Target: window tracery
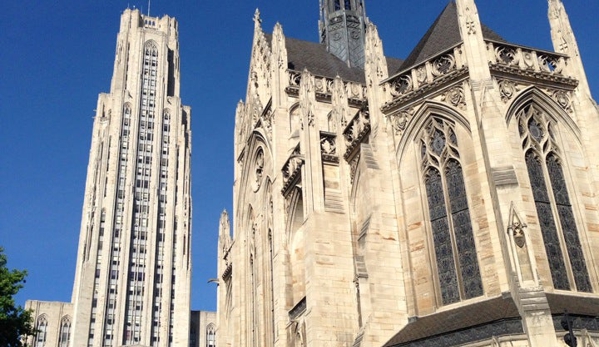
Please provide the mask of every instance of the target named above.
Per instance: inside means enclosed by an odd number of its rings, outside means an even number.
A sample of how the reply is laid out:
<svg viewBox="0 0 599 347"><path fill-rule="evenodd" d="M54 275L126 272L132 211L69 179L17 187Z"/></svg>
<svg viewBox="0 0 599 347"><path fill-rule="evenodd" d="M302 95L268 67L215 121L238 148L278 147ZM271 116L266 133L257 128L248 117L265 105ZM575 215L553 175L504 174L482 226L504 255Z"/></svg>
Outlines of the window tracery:
<svg viewBox="0 0 599 347"><path fill-rule="evenodd" d="M36 332L37 330L35 341L35 347L45 347L47 336L48 321L45 315L43 315L38 318L36 326Z"/></svg>
<svg viewBox="0 0 599 347"><path fill-rule="evenodd" d="M64 317L61 323L59 339L59 347L68 347L70 341L71 331L71 323L69 317Z"/></svg>
<svg viewBox="0 0 599 347"><path fill-rule="evenodd" d="M547 114L533 103L528 103L517 115L519 133L525 155L525 159L536 209L552 278L554 288L564 290L576 290L584 292L592 292L592 288L586 265L572 206L567 188L558 145L556 139L554 122L549 118Z"/></svg>
<svg viewBox="0 0 599 347"><path fill-rule="evenodd" d="M420 150L430 219L441 301L445 305L476 297L483 294L482 282L478 262L463 173L459 155L457 138L452 125L437 117L432 117L421 133Z"/></svg>

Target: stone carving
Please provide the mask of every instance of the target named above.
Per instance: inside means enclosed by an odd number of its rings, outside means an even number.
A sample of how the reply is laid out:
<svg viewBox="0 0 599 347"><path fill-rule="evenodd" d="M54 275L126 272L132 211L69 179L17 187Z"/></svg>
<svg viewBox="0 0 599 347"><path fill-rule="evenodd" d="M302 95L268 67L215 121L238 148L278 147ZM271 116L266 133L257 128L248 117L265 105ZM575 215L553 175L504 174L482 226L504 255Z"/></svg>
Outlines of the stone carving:
<svg viewBox="0 0 599 347"><path fill-rule="evenodd" d="M260 148L257 152L255 161L254 178L254 192L256 192L260 189L263 175L263 171L265 162L264 156L264 152L262 148Z"/></svg>
<svg viewBox="0 0 599 347"><path fill-rule="evenodd" d="M451 89L447 91L444 95L442 99L443 101L461 109L465 109L466 108L466 104L464 92L463 87L459 86Z"/></svg>
<svg viewBox="0 0 599 347"><path fill-rule="evenodd" d="M506 103L513 98L513 97L517 92L518 91L515 84L511 81L507 80L499 80L498 84L501 100L505 103Z"/></svg>
<svg viewBox="0 0 599 347"><path fill-rule="evenodd" d="M354 117L347 126L343 133L346 142L347 150L344 156L346 160L357 147L366 137L370 131L370 124L369 111L367 106L361 109Z"/></svg>
<svg viewBox="0 0 599 347"><path fill-rule="evenodd" d="M462 61L459 65L455 55L461 55L462 49L460 45L433 57L427 61L391 78L385 85L385 89L393 100L385 104L382 108L383 112L387 112L413 98L418 97L428 90L441 86L443 82L451 78L455 78L467 74L468 69Z"/></svg>
<svg viewBox="0 0 599 347"><path fill-rule="evenodd" d="M304 163L304 159L300 152L300 148L299 144L298 144L282 168L283 184L282 194L286 196L289 192L295 181L299 179L301 175L301 168Z"/></svg>
<svg viewBox="0 0 599 347"><path fill-rule="evenodd" d="M565 56L544 52L538 52L530 49L503 44L489 42L488 45L494 52L494 61L499 66L505 66L514 68L513 73L519 70L524 71L533 71L540 74L534 76L547 79L547 75L562 76L564 68L568 63L568 58Z"/></svg>
<svg viewBox="0 0 599 347"><path fill-rule="evenodd" d="M354 182L355 177L358 165L360 158L360 154L354 156L350 162L349 164L350 166L350 183L353 184Z"/></svg>
<svg viewBox="0 0 599 347"><path fill-rule="evenodd" d="M570 92L565 91L561 90L549 90L548 92L554 101L556 101L559 106L563 109L569 113L573 113L571 97L570 96Z"/></svg>
<svg viewBox="0 0 599 347"><path fill-rule="evenodd" d="M322 132L320 134L321 156L323 161L338 162L336 143L336 135L332 133Z"/></svg>
<svg viewBox="0 0 599 347"><path fill-rule="evenodd" d="M391 122L396 135L402 135L406 128L408 123L412 118L414 114L414 108L408 108L410 109L403 110L395 114L390 116Z"/></svg>
<svg viewBox="0 0 599 347"><path fill-rule="evenodd" d="M369 112L367 110L363 111L359 111L350 122L345 131L344 132L344 136L346 140L346 145L349 146L354 142L360 138L361 136L370 126Z"/></svg>
<svg viewBox="0 0 599 347"><path fill-rule="evenodd" d="M518 247L523 248L526 242L525 234L524 233L524 229L528 227L527 226L526 224L521 222L518 218L514 218L514 219L512 223L508 228L508 232L510 232L514 238L514 241Z"/></svg>

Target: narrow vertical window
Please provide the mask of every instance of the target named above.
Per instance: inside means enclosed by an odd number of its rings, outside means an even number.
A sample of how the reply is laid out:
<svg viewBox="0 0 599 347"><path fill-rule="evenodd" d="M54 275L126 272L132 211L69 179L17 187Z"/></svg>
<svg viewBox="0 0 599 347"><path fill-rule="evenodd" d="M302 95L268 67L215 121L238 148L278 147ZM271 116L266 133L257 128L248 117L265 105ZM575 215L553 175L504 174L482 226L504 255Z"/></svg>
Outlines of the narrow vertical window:
<svg viewBox="0 0 599 347"><path fill-rule="evenodd" d="M466 299L474 298L483 294L482 282L478 262L466 192L462 168L459 159L457 138L451 125L438 118L432 118L424 128L421 139L421 154L427 198L441 300L443 306Z"/></svg>
<svg viewBox="0 0 599 347"><path fill-rule="evenodd" d="M35 347L45 347L46 343L47 335L48 322L46 316L42 316L38 318L36 326L37 333L36 334L35 343Z"/></svg>
<svg viewBox="0 0 599 347"><path fill-rule="evenodd" d="M347 10L352 10L351 5L351 0L344 0L344 8Z"/></svg>
<svg viewBox="0 0 599 347"><path fill-rule="evenodd" d="M337 11L341 9L341 0L334 0L334 10Z"/></svg>
<svg viewBox="0 0 599 347"><path fill-rule="evenodd" d="M522 141L526 164L548 261L554 288L564 290L576 290L586 292L593 292L586 266L572 207L567 189L558 147L552 123L545 113L533 104L527 104L518 114L518 124L520 136Z"/></svg>
<svg viewBox="0 0 599 347"><path fill-rule="evenodd" d="M61 322L60 332L59 337L59 347L68 347L69 345L71 333L71 323L69 318L65 317Z"/></svg>
<svg viewBox="0 0 599 347"><path fill-rule="evenodd" d="M206 339L206 347L215 347L216 345L216 338L215 329L214 325L210 324L207 328Z"/></svg>

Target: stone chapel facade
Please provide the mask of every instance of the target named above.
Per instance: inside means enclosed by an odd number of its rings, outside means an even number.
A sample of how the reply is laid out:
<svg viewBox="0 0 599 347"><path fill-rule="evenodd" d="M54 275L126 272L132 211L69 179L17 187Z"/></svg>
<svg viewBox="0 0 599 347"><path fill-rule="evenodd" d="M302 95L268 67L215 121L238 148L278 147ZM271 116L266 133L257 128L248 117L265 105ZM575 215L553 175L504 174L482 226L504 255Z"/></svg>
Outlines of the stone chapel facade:
<svg viewBox="0 0 599 347"><path fill-rule="evenodd" d="M366 17L363 0L322 0L319 44L286 37L278 23L271 34L264 32L257 12L246 99L238 105L236 116L234 206L232 221L226 212L221 216L219 235L218 346L311 346L528 346L532 347L565 346L560 321L567 308L580 346L599 346L599 266L599 158L599 112L589 88L575 38L561 0L548 0L548 12L555 53L512 44L481 23L474 0L451 1L405 61L386 57L376 28Z"/></svg>

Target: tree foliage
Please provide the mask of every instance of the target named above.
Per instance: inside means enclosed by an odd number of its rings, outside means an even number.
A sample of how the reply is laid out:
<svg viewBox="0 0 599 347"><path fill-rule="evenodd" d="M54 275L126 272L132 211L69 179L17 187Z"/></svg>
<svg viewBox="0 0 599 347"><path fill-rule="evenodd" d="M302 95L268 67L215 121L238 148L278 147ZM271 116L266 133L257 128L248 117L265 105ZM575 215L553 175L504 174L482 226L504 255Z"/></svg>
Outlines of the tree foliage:
<svg viewBox="0 0 599 347"><path fill-rule="evenodd" d="M0 247L0 346L5 347L21 347L21 336L32 335L35 333L30 312L25 310L20 306L16 306L15 302L13 298L23 286L27 273L26 271L10 270L6 267L7 262L7 258L2 247Z"/></svg>

